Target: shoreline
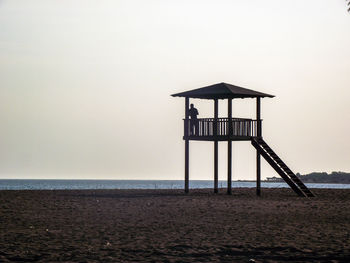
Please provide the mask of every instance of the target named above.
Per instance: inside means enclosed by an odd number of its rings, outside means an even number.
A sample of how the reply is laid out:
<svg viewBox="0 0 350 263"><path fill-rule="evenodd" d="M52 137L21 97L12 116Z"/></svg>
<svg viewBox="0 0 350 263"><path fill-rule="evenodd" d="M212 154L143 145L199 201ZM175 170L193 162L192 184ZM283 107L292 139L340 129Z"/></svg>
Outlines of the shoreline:
<svg viewBox="0 0 350 263"><path fill-rule="evenodd" d="M168 182L184 182L183 178L178 180L164 179L48 179L30 178L32 179L24 178L2 178L0 181L54 181L121 181L126 182L124 181L141 182L157 182L155 181L163 182L161 181ZM350 185L350 183L328 182L303 182L306 184L339 184ZM256 183L256 180L232 180L233 183L246 183L244 182L252 183ZM287 183L284 181L277 181L261 180L262 183ZM213 180L198 180L193 179L189 181L193 182L210 182ZM219 180L218 182L224 183L228 182L225 180Z"/></svg>
<svg viewBox="0 0 350 263"><path fill-rule="evenodd" d="M148 182L158 181L173 182L171 181L178 182L184 182L184 180L182 179L175 180L169 179L50 179L44 178L46 179L40 178L1 178L0 181L119 181ZM310 184L350 184L350 183L346 183L330 182L332 183L324 182L305 182L303 183ZM254 183L257 181L255 180L232 180L232 182L241 183ZM275 181L261 180L262 183L286 183L283 181L279 181L281 182ZM213 180L198 180L193 179L189 181L193 182L210 182ZM219 180L219 182L226 182L226 180Z"/></svg>

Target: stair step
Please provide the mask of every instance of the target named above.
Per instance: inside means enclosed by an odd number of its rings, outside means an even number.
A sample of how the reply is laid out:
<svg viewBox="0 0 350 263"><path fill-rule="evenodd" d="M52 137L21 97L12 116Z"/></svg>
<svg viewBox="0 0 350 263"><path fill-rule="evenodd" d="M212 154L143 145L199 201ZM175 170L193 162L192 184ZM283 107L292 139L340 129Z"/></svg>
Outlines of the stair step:
<svg viewBox="0 0 350 263"><path fill-rule="evenodd" d="M295 178L292 179L297 183L302 184L303 184L301 181Z"/></svg>

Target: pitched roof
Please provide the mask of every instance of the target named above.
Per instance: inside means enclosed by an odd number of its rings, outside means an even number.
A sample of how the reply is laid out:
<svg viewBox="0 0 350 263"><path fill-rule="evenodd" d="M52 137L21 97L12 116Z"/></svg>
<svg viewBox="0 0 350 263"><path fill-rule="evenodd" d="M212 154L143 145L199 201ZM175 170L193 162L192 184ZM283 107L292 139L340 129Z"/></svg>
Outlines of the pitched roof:
<svg viewBox="0 0 350 263"><path fill-rule="evenodd" d="M237 98L250 98L265 97L269 97L271 98L275 96L272 95L252 90L233 85L221 82L223 83L220 83L204 87L183 92L170 95L176 97L198 98L203 99L216 99Z"/></svg>

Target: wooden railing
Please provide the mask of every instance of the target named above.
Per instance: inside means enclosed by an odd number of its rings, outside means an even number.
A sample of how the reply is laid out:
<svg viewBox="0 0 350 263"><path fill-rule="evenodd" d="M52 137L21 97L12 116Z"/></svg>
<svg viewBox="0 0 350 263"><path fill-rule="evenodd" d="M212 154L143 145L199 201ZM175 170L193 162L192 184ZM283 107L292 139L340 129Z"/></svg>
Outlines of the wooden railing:
<svg viewBox="0 0 350 263"><path fill-rule="evenodd" d="M217 118L219 119L211 118L200 118L196 120L189 119L186 124L186 119L184 120L185 124L184 126L185 128L185 136L206 137L214 136L245 137L257 137L257 120L238 118L232 118L231 120L228 118Z"/></svg>

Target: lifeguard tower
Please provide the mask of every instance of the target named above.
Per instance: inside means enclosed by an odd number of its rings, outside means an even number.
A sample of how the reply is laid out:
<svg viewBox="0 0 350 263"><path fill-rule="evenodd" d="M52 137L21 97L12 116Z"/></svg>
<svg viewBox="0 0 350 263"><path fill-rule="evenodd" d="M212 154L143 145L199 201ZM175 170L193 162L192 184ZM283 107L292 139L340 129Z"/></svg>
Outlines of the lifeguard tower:
<svg viewBox="0 0 350 263"><path fill-rule="evenodd" d="M261 103L261 99L266 97L271 98L275 96L268 94L240 87L225 83L218 83L218 84L171 95L174 97L185 97L184 141L185 139L185 192L189 193L189 144L190 140L205 141L214 141L214 193L218 193L218 141L227 141L228 146L227 191L228 195L232 193L232 141L250 141L256 150L256 193L259 197L261 193L261 160L260 156L262 156L297 194L302 197L313 197L314 195L268 145L263 139L262 134ZM256 98L256 119L236 118L232 118L232 100L238 98L242 99L249 98ZM214 118L200 118L191 120L189 117L190 98L203 99L209 99L214 101ZM227 118L218 118L218 103L220 99L228 99L228 111Z"/></svg>

